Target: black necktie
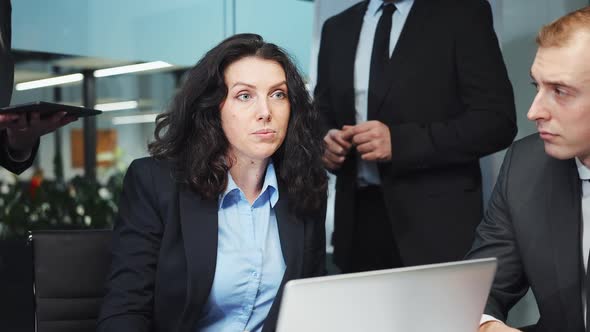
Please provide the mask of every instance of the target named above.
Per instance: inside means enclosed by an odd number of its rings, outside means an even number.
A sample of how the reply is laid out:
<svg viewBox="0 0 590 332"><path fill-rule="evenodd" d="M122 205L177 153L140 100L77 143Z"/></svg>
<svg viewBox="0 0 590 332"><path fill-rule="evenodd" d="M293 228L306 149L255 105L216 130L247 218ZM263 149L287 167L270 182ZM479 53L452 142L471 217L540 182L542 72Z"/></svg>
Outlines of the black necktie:
<svg viewBox="0 0 590 332"><path fill-rule="evenodd" d="M589 254L587 265L586 276L584 286L585 286L586 302L586 332L590 332L590 272L589 274L590 266L590 256ZM583 179L583 183L586 182L590 183L590 179ZM590 230L585 230L584 228L584 232L589 231L590 231Z"/></svg>
<svg viewBox="0 0 590 332"><path fill-rule="evenodd" d="M379 89L383 84L386 69L390 58L389 45L392 23L392 16L396 8L393 4L384 3L381 8L382 13L377 25L375 33L371 58L368 97L368 112L367 116L369 120L375 119L377 110L377 98L380 94Z"/></svg>
<svg viewBox="0 0 590 332"><path fill-rule="evenodd" d="M590 280L590 275L588 272L588 268L590 268L590 255L587 264L586 276L584 286L585 286L586 304L586 327L585 332L590 332ZM583 230L586 231L588 230Z"/></svg>

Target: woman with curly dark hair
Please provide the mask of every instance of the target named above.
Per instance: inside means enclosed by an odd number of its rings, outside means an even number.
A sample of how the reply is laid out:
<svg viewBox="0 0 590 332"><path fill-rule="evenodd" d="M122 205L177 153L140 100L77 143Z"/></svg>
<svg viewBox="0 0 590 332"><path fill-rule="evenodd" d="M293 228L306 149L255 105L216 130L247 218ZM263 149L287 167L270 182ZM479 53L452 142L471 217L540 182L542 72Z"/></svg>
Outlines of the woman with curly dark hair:
<svg viewBox="0 0 590 332"><path fill-rule="evenodd" d="M318 126L318 114L312 105L303 81L293 63L283 50L254 34L240 34L227 39L207 53L191 70L169 109L156 120L155 141L149 144L150 157L133 161L126 175L119 214L114 231L112 265L98 327L100 331L274 331L282 288L288 280L324 274L325 246L324 225L327 179L321 160L323 146Z"/></svg>

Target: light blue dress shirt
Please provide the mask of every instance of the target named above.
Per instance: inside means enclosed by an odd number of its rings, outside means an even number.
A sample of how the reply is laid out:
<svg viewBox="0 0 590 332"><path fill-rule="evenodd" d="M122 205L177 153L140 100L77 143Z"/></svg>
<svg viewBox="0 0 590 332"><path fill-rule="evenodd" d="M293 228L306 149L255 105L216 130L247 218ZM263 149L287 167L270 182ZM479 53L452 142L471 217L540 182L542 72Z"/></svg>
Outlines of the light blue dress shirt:
<svg viewBox="0 0 590 332"><path fill-rule="evenodd" d="M359 124L367 121L368 103L368 94L370 70L371 56L376 28L381 15L381 10L382 0L371 0L365 13L357 47L354 69L355 106L356 110L356 123ZM389 47L390 57L393 52L414 2L414 0L399 0L393 2L397 8L393 13ZM360 186L373 185L380 185L380 179L377 164L376 162L363 161L359 156L357 159L357 182Z"/></svg>
<svg viewBox="0 0 590 332"><path fill-rule="evenodd" d="M273 164L269 162L260 194L251 206L228 172L228 187L219 199L218 220L218 243L216 269L212 288L196 331L212 332L243 331L259 332L275 298L286 268L281 249L277 222L274 207L279 199L278 185Z"/></svg>

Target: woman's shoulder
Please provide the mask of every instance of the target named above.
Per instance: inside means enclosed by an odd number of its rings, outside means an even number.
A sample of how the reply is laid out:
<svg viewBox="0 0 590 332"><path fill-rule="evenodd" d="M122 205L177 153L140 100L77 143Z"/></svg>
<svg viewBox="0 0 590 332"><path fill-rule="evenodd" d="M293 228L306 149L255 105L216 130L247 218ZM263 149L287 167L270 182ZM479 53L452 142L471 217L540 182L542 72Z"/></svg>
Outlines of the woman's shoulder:
<svg viewBox="0 0 590 332"><path fill-rule="evenodd" d="M147 181L157 183L160 185L171 185L175 182L174 179L173 165L172 161L166 160L161 160L150 156L133 160L127 171L127 177L138 179L142 182Z"/></svg>
<svg viewBox="0 0 590 332"><path fill-rule="evenodd" d="M163 160L157 159L151 156L140 158L133 160L128 169L144 169L148 168L152 170L172 170L172 162L167 160Z"/></svg>

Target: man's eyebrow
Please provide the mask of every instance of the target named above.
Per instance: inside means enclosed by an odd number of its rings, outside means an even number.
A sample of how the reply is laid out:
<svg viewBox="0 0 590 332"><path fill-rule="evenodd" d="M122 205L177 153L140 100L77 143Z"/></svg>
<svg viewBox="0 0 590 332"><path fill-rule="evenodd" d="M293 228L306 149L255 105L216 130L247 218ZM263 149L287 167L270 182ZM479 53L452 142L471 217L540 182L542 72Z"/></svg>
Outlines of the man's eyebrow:
<svg viewBox="0 0 590 332"><path fill-rule="evenodd" d="M546 85L559 86L570 87L568 88L576 89L570 84L569 84L562 80L537 80L533 75L531 71L530 73L530 77L533 81L537 82L541 81L542 83Z"/></svg>

